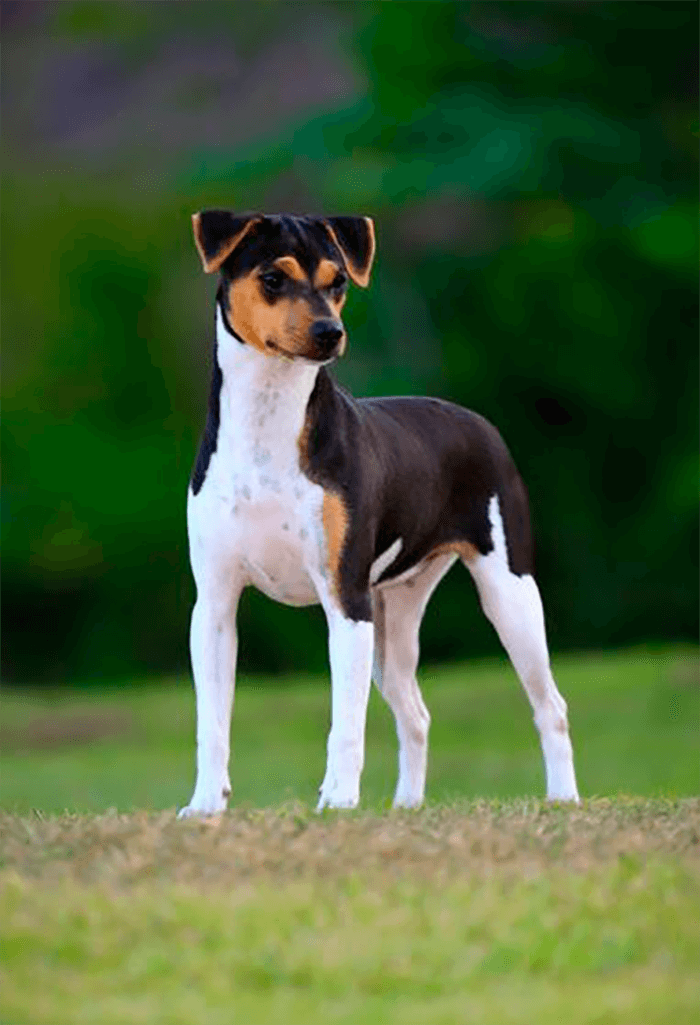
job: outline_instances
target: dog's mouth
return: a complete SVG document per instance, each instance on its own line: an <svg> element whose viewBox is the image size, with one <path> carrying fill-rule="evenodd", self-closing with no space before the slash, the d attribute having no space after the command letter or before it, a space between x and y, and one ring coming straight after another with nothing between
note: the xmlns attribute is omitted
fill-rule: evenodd
<svg viewBox="0 0 700 1025"><path fill-rule="evenodd" d="M272 340L269 339L265 341L265 346L267 350L291 360L296 358L299 354L294 354L289 352Z"/></svg>
<svg viewBox="0 0 700 1025"><path fill-rule="evenodd" d="M290 361L301 359L311 363L324 365L334 362L340 354L340 345L334 351L328 354L319 352L301 352L293 353L283 347L270 338L265 341L265 348L269 352Z"/></svg>

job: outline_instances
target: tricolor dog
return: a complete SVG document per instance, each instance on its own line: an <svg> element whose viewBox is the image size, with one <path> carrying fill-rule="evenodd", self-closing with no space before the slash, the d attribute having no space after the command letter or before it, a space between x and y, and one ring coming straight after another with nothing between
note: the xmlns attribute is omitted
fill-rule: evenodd
<svg viewBox="0 0 700 1025"><path fill-rule="evenodd" d="M399 746L399 772L394 805L416 808L424 799L429 718L416 678L420 621L435 586L459 558L475 581L484 612L495 627L531 702L544 756L548 799L578 801L566 707L551 674L540 595L532 573L532 550L526 489L497 430L478 414L434 398L354 398L334 382L326 367L345 351L346 334L340 318L349 281L366 287L375 251L373 222L365 217L307 217L206 211L193 216L195 241L206 273L219 273L213 374L206 427L188 493L188 532L197 596L191 623L191 653L197 701L197 779L191 802L180 815L212 815L225 809L230 792L229 743L237 648L236 614L240 593L249 585L288 605L322 604L328 623L332 692L332 719L318 808L353 808L359 800L368 692L373 679L395 715Z"/></svg>

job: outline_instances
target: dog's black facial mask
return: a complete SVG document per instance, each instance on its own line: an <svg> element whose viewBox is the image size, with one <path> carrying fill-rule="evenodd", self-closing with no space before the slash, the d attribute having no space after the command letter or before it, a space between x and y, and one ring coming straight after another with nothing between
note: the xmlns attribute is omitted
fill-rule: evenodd
<svg viewBox="0 0 700 1025"><path fill-rule="evenodd" d="M345 333L340 317L346 294L348 278L364 288L368 283L375 248L373 224L370 218L358 217L322 218L253 214L236 215L223 211L207 211L193 215L195 241L206 272L221 271L221 282L218 295L229 327L240 340L270 354L326 362L343 353L345 345Z"/></svg>

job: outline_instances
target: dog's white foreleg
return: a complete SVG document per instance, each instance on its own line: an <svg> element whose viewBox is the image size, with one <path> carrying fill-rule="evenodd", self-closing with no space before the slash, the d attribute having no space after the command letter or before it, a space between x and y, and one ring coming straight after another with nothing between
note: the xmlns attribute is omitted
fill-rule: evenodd
<svg viewBox="0 0 700 1025"><path fill-rule="evenodd" d="M326 613L328 621L332 690L331 730L328 739L326 773L320 792L317 810L325 808L355 808L359 799L360 778L364 761L365 727L373 657L374 627L372 622L350 620L335 607L327 606Z"/></svg>
<svg viewBox="0 0 700 1025"><path fill-rule="evenodd" d="M197 729L197 775L194 793L190 803L180 811L179 817L217 814L225 809L231 788L228 771L231 717L234 692L237 649L237 634L235 620L238 597L238 592L226 601L200 593L193 611L190 634L191 657L196 691Z"/></svg>

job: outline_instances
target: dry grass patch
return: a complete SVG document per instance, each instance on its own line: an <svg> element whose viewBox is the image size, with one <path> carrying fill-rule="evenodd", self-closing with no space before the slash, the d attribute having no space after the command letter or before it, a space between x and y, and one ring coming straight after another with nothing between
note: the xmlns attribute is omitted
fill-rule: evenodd
<svg viewBox="0 0 700 1025"><path fill-rule="evenodd" d="M589 799L581 807L553 806L534 800L502 802L462 802L449 807L430 807L417 813L394 812L315 815L305 804L290 804L275 810L235 810L210 820L180 823L171 812L54 817L0 815L1 850L4 868L42 880L70 877L84 883L102 881L118 887L155 879L209 885L263 878L283 882L304 877L343 877L355 874L411 876L433 880L453 878L467 873L532 875L556 864L578 872L624 857L672 856L691 866L700 860L700 799Z"/></svg>

